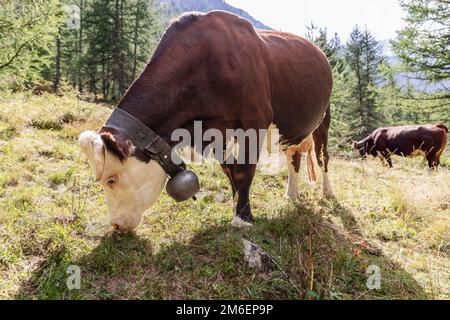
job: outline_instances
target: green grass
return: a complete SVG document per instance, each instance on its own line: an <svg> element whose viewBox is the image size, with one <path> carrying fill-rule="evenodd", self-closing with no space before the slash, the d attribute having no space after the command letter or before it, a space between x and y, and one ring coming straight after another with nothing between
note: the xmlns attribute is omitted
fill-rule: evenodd
<svg viewBox="0 0 450 320"><path fill-rule="evenodd" d="M111 235L106 220L107 209L101 188L96 184L90 168L77 146L77 137L82 130L100 128L111 112L108 106L82 102L69 95L62 97L51 95L5 94L0 99L0 297L4 299L321 299L448 299L450 290L449 272L450 186L450 173L447 167L429 175L422 161L394 158L394 170L383 168L378 160L369 160L366 164L334 157L331 163L331 178L336 198L332 200L323 200L319 187L306 184L304 174L301 179L302 200L295 204L283 198L287 176L285 168L273 176L259 171L252 188L251 200L256 221L252 230L246 233L237 232L230 225L233 210L228 183L218 164L208 164L193 169L200 175L202 190L196 202L176 203L164 194L157 205L148 211L143 224L135 235ZM254 240L275 259L280 268L270 273L262 273L248 267L243 257L241 237ZM66 285L67 269L71 264L81 267L81 290L69 290ZM381 288L377 290L366 289L367 269L371 264L381 267Z"/></svg>

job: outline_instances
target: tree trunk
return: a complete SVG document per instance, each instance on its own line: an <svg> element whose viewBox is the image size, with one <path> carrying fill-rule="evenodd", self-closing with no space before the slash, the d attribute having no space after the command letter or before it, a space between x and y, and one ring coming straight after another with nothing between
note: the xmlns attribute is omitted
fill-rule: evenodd
<svg viewBox="0 0 450 320"><path fill-rule="evenodd" d="M83 0L80 0L80 24L79 33L78 54L78 89L81 94L83 91L82 74L81 61L83 46Z"/></svg>
<svg viewBox="0 0 450 320"><path fill-rule="evenodd" d="M115 84L120 81L119 77L120 69L120 44L121 46L120 39L120 11L119 0L115 0L114 25L113 43L112 58L112 90L113 90L112 94L112 98L115 99L116 94L115 89Z"/></svg>
<svg viewBox="0 0 450 320"><path fill-rule="evenodd" d="M101 68L102 86L102 91L103 99L107 100L106 99L107 94L106 91L106 77L105 64L106 62L105 53L102 53L102 64Z"/></svg>
<svg viewBox="0 0 450 320"><path fill-rule="evenodd" d="M53 91L57 92L60 85L61 73L61 48L60 29L56 38L56 47L55 66L55 74L53 86Z"/></svg>
<svg viewBox="0 0 450 320"><path fill-rule="evenodd" d="M125 72L124 63L125 57L123 52L124 48L122 47L124 34L124 23L123 0L120 1L119 22L120 22L119 27L119 40L120 38L119 55L120 59L119 60L119 94L117 98L118 100L124 94L126 89L125 86Z"/></svg>
<svg viewBox="0 0 450 320"><path fill-rule="evenodd" d="M136 6L135 18L134 33L134 40L133 38L134 44L134 50L133 54L134 54L133 60L132 79L133 81L136 77L137 67L137 56L138 38L139 18L140 1L139 0Z"/></svg>

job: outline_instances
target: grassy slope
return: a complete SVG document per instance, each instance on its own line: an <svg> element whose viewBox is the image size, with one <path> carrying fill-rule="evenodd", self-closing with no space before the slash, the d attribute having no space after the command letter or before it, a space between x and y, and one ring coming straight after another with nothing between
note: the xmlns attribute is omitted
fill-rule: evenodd
<svg viewBox="0 0 450 320"><path fill-rule="evenodd" d="M397 168L393 170L384 169L378 161L370 160L365 168L357 161L333 159L331 177L337 199L330 201L323 200L317 187L308 186L302 177L302 200L297 205L282 198L287 177L286 169L275 175L258 174L252 189L251 199L256 219L255 228L243 236L254 240L267 250L290 277L290 281L278 270L271 273L259 273L247 267L242 255L240 233L230 227L232 212L229 186L218 165L209 164L197 169L202 183L202 191L198 201L176 204L164 195L157 206L150 210L136 236L109 236L105 219L106 207L101 190L94 182L90 168L80 153L75 141L81 130L99 128L111 111L107 107L78 101L72 97L5 95L0 101L0 298L61 298L65 299L152 298L195 298L294 299L298 298L345 299L449 298L450 171L446 168L430 175L420 161L396 159ZM373 264L382 268L382 285L380 290L367 290L365 268ZM66 284L68 265L79 265L82 273L81 290L67 290Z"/></svg>

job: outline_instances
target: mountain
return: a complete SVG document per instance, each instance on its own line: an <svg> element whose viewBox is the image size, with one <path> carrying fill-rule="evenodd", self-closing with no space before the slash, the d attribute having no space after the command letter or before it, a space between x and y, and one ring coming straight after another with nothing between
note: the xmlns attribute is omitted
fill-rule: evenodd
<svg viewBox="0 0 450 320"><path fill-rule="evenodd" d="M269 30L272 29L261 22L252 17L250 14L243 10L232 6L224 1L220 0L156 0L156 4L158 4L164 14L171 18L179 15L184 12L189 11L193 11L206 12L214 10L221 10L230 12L240 16L246 19L252 23L255 28L261 29L265 29Z"/></svg>

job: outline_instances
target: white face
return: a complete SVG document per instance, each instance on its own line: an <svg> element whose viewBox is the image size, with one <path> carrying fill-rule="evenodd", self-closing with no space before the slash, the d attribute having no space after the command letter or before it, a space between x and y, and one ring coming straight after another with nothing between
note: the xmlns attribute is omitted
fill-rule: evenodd
<svg viewBox="0 0 450 320"><path fill-rule="evenodd" d="M147 164L138 160L134 157L130 157L122 162L114 155L109 152L105 147L99 134L88 130L80 135L79 142L82 150L87 157L95 172L97 180L102 186L105 191L107 204L109 211L109 220L112 225L122 231L130 231L138 227L142 221L144 212L154 204L155 204L161 194L166 182L167 178L166 174L161 166L154 161L151 161Z"/></svg>

